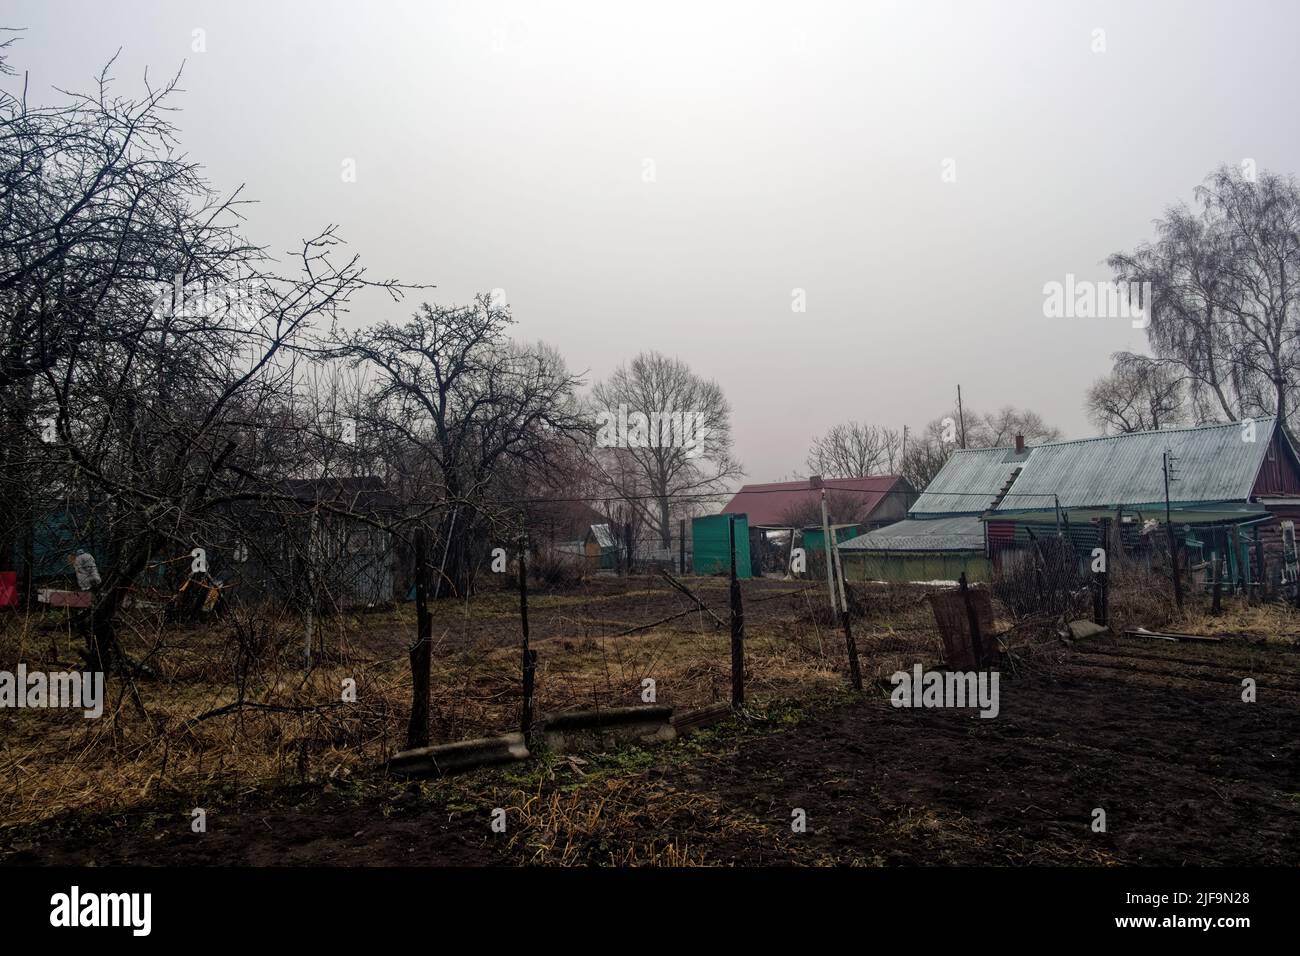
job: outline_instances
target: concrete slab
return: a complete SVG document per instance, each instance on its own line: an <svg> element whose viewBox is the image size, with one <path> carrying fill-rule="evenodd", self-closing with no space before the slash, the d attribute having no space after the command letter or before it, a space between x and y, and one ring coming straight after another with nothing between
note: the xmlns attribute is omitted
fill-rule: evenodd
<svg viewBox="0 0 1300 956"><path fill-rule="evenodd" d="M488 766L528 759L531 755L520 732L496 737L475 739L399 752L392 757L388 765L390 772L400 776L420 777L437 776Z"/></svg>
<svg viewBox="0 0 1300 956"><path fill-rule="evenodd" d="M546 747L556 753L599 752L617 748L620 744L665 742L677 738L677 733L672 724L672 708L659 705L646 705L566 712L549 716L540 724L540 732Z"/></svg>

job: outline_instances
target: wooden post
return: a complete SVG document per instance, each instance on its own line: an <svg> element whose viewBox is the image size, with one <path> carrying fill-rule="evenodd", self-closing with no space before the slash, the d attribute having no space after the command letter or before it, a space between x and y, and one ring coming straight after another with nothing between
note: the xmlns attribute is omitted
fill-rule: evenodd
<svg viewBox="0 0 1300 956"><path fill-rule="evenodd" d="M978 664L982 668L985 664L982 635L980 631L978 619L970 594L966 574L962 571L959 578L959 589L965 606L973 651Z"/></svg>
<svg viewBox="0 0 1300 956"><path fill-rule="evenodd" d="M314 617L316 598L315 578L313 562L317 513L314 509L309 517L304 580L307 592L305 624L304 665L309 673L312 666L312 659L314 628Z"/></svg>
<svg viewBox="0 0 1300 956"><path fill-rule="evenodd" d="M850 613L846 608L842 613L842 622L849 662L851 687L856 691L863 691L862 677L855 638L852 631Z"/></svg>
<svg viewBox="0 0 1300 956"><path fill-rule="evenodd" d="M1238 525L1233 525L1231 529L1231 544L1233 551L1234 562L1237 570L1233 583L1233 593L1237 594L1239 590L1248 588L1248 553L1243 545L1242 536Z"/></svg>
<svg viewBox="0 0 1300 956"><path fill-rule="evenodd" d="M860 665L854 636L852 631L850 614L845 591L845 582L842 565L842 561L837 547L833 546L831 552L834 556L834 566L839 582L839 593L842 606L841 613L842 625L844 632L849 663L850 677L851 684L854 690L859 691L863 689Z"/></svg>
<svg viewBox="0 0 1300 956"><path fill-rule="evenodd" d="M1103 604L1104 571L1093 571L1091 582L1093 595L1093 621L1100 626L1106 626L1105 611ZM1102 551L1103 569L1108 567L1109 556L1108 549L1108 534L1107 519L1101 519L1098 523L1097 545Z"/></svg>
<svg viewBox="0 0 1300 956"><path fill-rule="evenodd" d="M1221 599L1222 575L1219 555L1217 550L1211 553L1212 573L1212 607L1211 614L1220 615L1222 611L1221 606Z"/></svg>
<svg viewBox="0 0 1300 956"><path fill-rule="evenodd" d="M826 504L825 488L821 492L821 511L823 534L823 545L827 570L827 581L833 618L838 609L836 592L830 550L829 552L830 532Z"/></svg>
<svg viewBox="0 0 1300 956"><path fill-rule="evenodd" d="M631 522L624 522L624 534L626 558L626 570L629 575L633 572L634 561L633 554L633 532Z"/></svg>
<svg viewBox="0 0 1300 956"><path fill-rule="evenodd" d="M526 537L521 537L518 557L519 573L518 584L519 588L522 647L523 698L521 712L521 731L527 744L531 744L533 724L533 703L535 672L537 656L535 651L530 650L527 598L526 556L527 542Z"/></svg>
<svg viewBox="0 0 1300 956"><path fill-rule="evenodd" d="M417 528L414 536L415 562L415 580L417 623L416 639L409 649L413 691L411 712L407 738L407 749L429 746L429 720L430 712L432 629L431 617L427 605L427 583L428 579L427 548L424 528Z"/></svg>
<svg viewBox="0 0 1300 956"><path fill-rule="evenodd" d="M1260 528L1258 524L1253 527L1254 563L1254 585L1252 589L1252 599L1257 602L1261 602L1265 599L1264 588L1265 579L1264 572L1264 558L1263 545L1260 533Z"/></svg>
<svg viewBox="0 0 1300 956"><path fill-rule="evenodd" d="M729 516L730 560L730 621L732 684L732 708L740 708L744 702L744 624L742 598L737 575L735 528L735 516Z"/></svg>
<svg viewBox="0 0 1300 956"><path fill-rule="evenodd" d="M1099 573L1100 583L1100 618L1096 623L1105 626L1109 626L1109 615L1108 602L1109 582L1108 569L1109 565L1107 564L1107 569Z"/></svg>
<svg viewBox="0 0 1300 956"><path fill-rule="evenodd" d="M679 520L679 564L678 573L683 576L686 574L686 521L684 518Z"/></svg>
<svg viewBox="0 0 1300 956"><path fill-rule="evenodd" d="M1101 603L1101 572L1093 571L1091 581L1091 586L1093 601L1093 619L1096 624L1103 625Z"/></svg>
<svg viewBox="0 0 1300 956"><path fill-rule="evenodd" d="M1269 601L1269 583L1265 553L1259 525L1255 526L1255 545L1257 564L1256 574L1258 585L1259 601L1264 602Z"/></svg>

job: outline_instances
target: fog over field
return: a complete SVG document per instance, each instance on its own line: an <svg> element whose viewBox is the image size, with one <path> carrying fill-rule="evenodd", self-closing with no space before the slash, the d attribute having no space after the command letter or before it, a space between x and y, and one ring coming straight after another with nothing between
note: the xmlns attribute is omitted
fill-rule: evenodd
<svg viewBox="0 0 1300 956"><path fill-rule="evenodd" d="M1110 279L1105 257L1151 239L1151 222L1223 162L1290 172L1300 167L1300 126L1286 120L1300 73L1293 46L1300 18L1296 4L1175 2L659 3L62 3L10 0L2 22L27 28L16 51L33 102L48 100L51 85L87 87L104 60L122 48L113 74L134 93L147 66L155 82L184 64L183 144L222 189L247 183L251 235L285 250L330 219L374 273L436 284L438 300L465 302L476 292L504 288L523 338L547 340L592 382L643 348L674 354L721 385L734 410L735 452L751 481L770 481L802 471L810 437L849 417L914 431L952 407L958 382L969 408L1031 407L1071 438L1096 432L1083 413L1083 393L1117 351L1144 349L1145 335L1125 321L1045 318L1043 284L1065 278ZM357 318L403 317L410 308L375 298L354 309ZM355 160L355 182L341 181L344 160ZM797 289L805 290L806 312L791 311Z"/></svg>

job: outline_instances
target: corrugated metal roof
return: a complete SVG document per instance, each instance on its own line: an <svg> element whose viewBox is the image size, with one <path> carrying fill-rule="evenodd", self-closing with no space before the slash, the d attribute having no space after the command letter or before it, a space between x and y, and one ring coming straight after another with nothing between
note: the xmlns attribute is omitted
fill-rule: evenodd
<svg viewBox="0 0 1300 956"><path fill-rule="evenodd" d="M1053 508L1052 495L1058 496L1061 508L1153 505L1164 501L1163 453L1168 448L1175 458L1175 481L1170 482L1170 502L1187 504L1248 500L1273 435L1276 419L1269 417L1255 420L1252 441L1243 423L1159 430L1035 446L1010 491L996 508L997 513Z"/></svg>
<svg viewBox="0 0 1300 956"><path fill-rule="evenodd" d="M910 517L925 515L980 514L990 507L1015 469L1025 464L1029 454L1017 455L1014 448L993 448L989 449L968 449L955 451L945 465L925 489L908 513Z"/></svg>
<svg viewBox="0 0 1300 956"><path fill-rule="evenodd" d="M750 527L786 527L792 512L809 503L818 504L822 498L820 490L812 488L809 480L744 485L722 510L722 514L747 514ZM898 476L879 476L853 479L823 479L824 487L837 499L854 498L855 515L835 515L836 518L863 521L891 494L904 494L909 486L899 484L902 479Z"/></svg>
<svg viewBox="0 0 1300 956"><path fill-rule="evenodd" d="M909 518L961 514L979 514L991 508L997 513L1054 510L1057 497L1062 509L1164 504L1162 455L1167 447L1174 454L1176 480L1170 484L1170 502L1186 504L1248 500L1274 431L1276 420L1270 417L1255 419L1254 441L1245 440L1249 434L1243 422L1133 433L1032 446L1019 456L1013 448L957 450L909 510ZM1018 467L1020 471L1005 497L993 508L996 498Z"/></svg>
<svg viewBox="0 0 1300 956"><path fill-rule="evenodd" d="M963 515L944 518L924 519L907 519L856 537L839 545L840 551L982 551L984 547L983 526L978 516Z"/></svg>

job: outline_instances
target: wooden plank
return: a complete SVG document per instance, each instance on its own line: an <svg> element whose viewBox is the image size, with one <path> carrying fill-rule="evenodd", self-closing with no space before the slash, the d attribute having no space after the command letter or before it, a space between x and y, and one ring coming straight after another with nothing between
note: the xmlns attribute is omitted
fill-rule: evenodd
<svg viewBox="0 0 1300 956"><path fill-rule="evenodd" d="M991 657L996 646L992 636L994 631L991 599L988 590L981 588L970 588L964 593L957 589L950 588L925 595L930 604L943 640L946 664L954 668L977 669L984 666L989 658L981 659L975 648L972 632L972 622L982 637L989 636L982 649Z"/></svg>
<svg viewBox="0 0 1300 956"><path fill-rule="evenodd" d="M1185 633L1151 631L1144 628L1125 630L1123 636L1186 642L1220 643L1224 639L1216 636L1183 634Z"/></svg>

